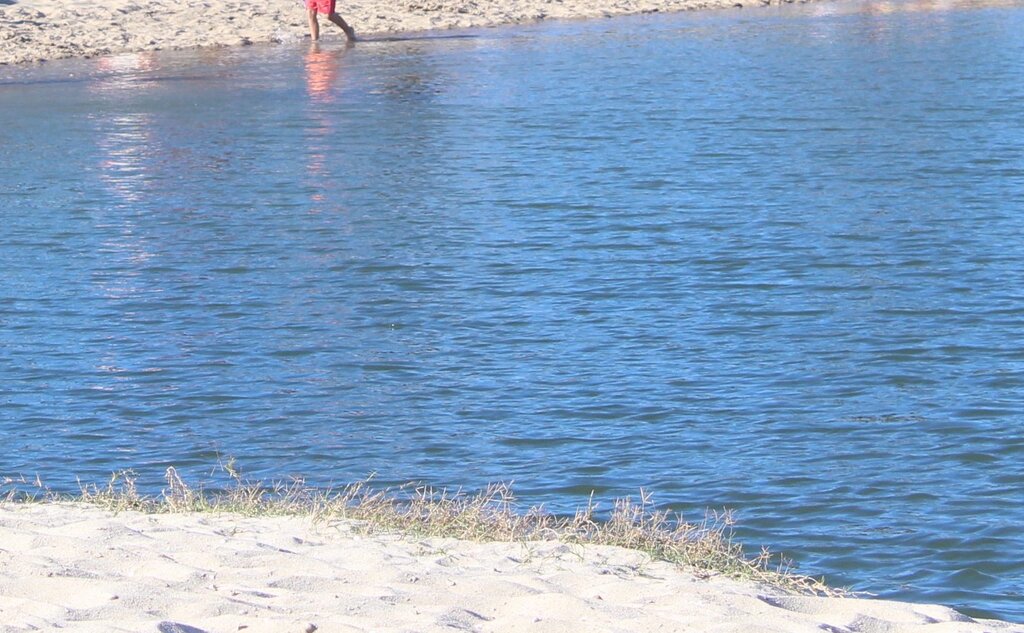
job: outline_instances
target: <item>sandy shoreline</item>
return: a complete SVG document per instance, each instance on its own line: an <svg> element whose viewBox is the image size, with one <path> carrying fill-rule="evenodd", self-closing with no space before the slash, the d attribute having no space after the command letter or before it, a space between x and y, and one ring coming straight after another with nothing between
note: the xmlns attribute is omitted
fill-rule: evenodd
<svg viewBox="0 0 1024 633"><path fill-rule="evenodd" d="M309 37L303 0L269 0L259 3L200 0L26 0L0 0L0 64L7 64L158 49L176 49L206 46L292 41ZM385 3L354 0L338 3L338 11L362 35L522 23L546 19L568 19L644 13L775 4L794 0L395 0ZM321 20L323 39L344 39L340 30Z"/></svg>
<svg viewBox="0 0 1024 633"><path fill-rule="evenodd" d="M863 599L784 596L769 589L722 578L700 579L668 564L649 561L643 554L615 547L493 543L361 535L344 523L313 525L308 519L212 514L168 514L114 513L94 507L74 504L0 504L0 633L42 630L160 632L164 633L412 631L545 632L645 631L926 632L1024 632L1024 626L971 619L945 607Z"/></svg>

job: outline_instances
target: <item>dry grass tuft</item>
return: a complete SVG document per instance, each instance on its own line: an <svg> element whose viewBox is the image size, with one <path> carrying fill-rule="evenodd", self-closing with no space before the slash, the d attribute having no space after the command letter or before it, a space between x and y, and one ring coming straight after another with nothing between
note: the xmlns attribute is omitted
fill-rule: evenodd
<svg viewBox="0 0 1024 633"><path fill-rule="evenodd" d="M599 518L598 505L591 500L571 517L551 515L538 506L521 513L509 484L494 484L473 495L411 484L394 489L375 489L369 479L351 484L339 490L324 490L308 486L300 479L269 485L244 479L231 461L221 465L233 482L227 489L212 492L189 486L172 466L166 472L167 487L156 498L139 494L132 471L115 472L105 486L81 486L80 496L64 497L48 492L39 480L32 482L8 480L0 482L0 502L79 501L116 511L136 511L154 513L189 512L221 512L257 516L306 516L315 521L348 520L363 532L396 532L418 536L505 542L558 541L569 543L619 546L644 552L655 560L669 561L704 576L716 574L759 582L790 591L823 595L845 595L844 591L828 587L823 581L794 573L786 560L780 560L765 550L750 558L732 539L733 518L729 513L711 514L698 524L685 522L680 515L655 509L650 493L641 489L638 502L630 498L616 500L607 518Z"/></svg>

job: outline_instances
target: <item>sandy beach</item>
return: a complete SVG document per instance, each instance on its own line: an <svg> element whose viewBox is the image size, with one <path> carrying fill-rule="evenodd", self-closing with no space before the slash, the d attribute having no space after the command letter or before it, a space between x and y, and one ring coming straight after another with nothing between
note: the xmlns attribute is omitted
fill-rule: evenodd
<svg viewBox="0 0 1024 633"><path fill-rule="evenodd" d="M786 596L767 588L723 578L702 579L666 563L652 562L642 553L614 547L565 545L553 542L524 544L492 543L362 534L345 522L314 523L304 518L256 518L227 514L149 514L113 511L71 503L21 504L0 504L0 631L7 633L42 630L159 632L163 633L416 631L543 632L649 631L906 632L1024 632L1024 626L971 619L947 607L865 599Z"/></svg>
<svg viewBox="0 0 1024 633"><path fill-rule="evenodd" d="M212 2L205 0L98 0L87 2L83 0L0 0L0 65L74 57L85 57L148 50L295 41L309 36L303 1L299 0L269 0L257 4L236 1ZM572 19L643 13L776 4L790 0L394 0L384 3L358 0L338 3L337 11L363 35L523 23L546 19ZM321 20L322 39L345 39L341 30Z"/></svg>

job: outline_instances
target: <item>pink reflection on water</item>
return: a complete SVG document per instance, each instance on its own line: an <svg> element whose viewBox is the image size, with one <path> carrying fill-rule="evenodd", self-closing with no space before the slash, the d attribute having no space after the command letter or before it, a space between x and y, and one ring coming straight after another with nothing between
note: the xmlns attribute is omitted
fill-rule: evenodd
<svg viewBox="0 0 1024 633"><path fill-rule="evenodd" d="M146 174L146 162L153 152L152 117L149 113L125 109L116 115L97 120L100 130L97 143L100 157L99 168L100 178L120 200L128 204L139 202L143 196ZM98 78L89 84L89 90L109 96L110 92L143 92L151 90L155 84L147 81L139 81L139 73L150 72L156 68L156 62L152 51L100 58L96 60Z"/></svg>
<svg viewBox="0 0 1024 633"><path fill-rule="evenodd" d="M940 12L958 10L1009 7L1019 7L1024 5L1024 1L1020 0L868 0L861 2L823 2L817 3L809 10L816 15L839 15L860 14L876 16L904 13Z"/></svg>
<svg viewBox="0 0 1024 633"><path fill-rule="evenodd" d="M322 49L319 45L313 43L304 58L304 66L307 92L311 104L310 115L313 124L308 128L309 140L307 146L306 168L305 172L312 192L309 199L314 203L309 212L319 213L327 202L325 191L331 177L328 162L330 139L335 132L328 106L337 102L337 86L340 74L343 51Z"/></svg>
<svg viewBox="0 0 1024 633"><path fill-rule="evenodd" d="M336 100L335 87L340 71L340 52L321 49L319 45L313 43L305 57L304 64L308 94L312 102L321 103L332 103Z"/></svg>
<svg viewBox="0 0 1024 633"><path fill-rule="evenodd" d="M140 81L140 77L157 69L157 63L153 51L100 58L96 60L97 78L89 84L89 90L106 100L113 99L115 106L109 114L96 113L91 117L97 129L97 176L116 201L97 221L106 225L105 238L99 248L111 265L111 269L96 272L94 279L103 296L109 299L121 299L139 294L140 290L137 284L138 270L154 256L150 250L136 220L136 215L148 194L153 158L161 152L161 145L153 132L153 114L142 108L133 107L127 97L152 91L156 85L153 81Z"/></svg>

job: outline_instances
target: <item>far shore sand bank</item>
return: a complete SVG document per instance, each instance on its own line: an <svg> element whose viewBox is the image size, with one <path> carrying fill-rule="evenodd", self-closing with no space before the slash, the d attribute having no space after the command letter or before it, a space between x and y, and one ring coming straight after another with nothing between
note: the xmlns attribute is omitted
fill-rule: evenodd
<svg viewBox="0 0 1024 633"><path fill-rule="evenodd" d="M642 553L616 547L567 545L554 542L509 544L361 534L346 522L311 523L310 519L205 513L157 514L112 511L74 503L0 503L0 633L44 630L165 633L410 631L545 632L663 631L754 632L1024 633L1024 625L974 620L946 607L866 599L793 596L765 587L719 577L702 579L668 563L652 562Z"/></svg>
<svg viewBox="0 0 1024 633"><path fill-rule="evenodd" d="M270 0L258 3L198 0L103 0L62 2L58 0L0 0L0 65L151 50L295 41L309 36L303 0ZM781 4L795 0L393 0L383 3L359 0L338 3L337 10L362 36L430 30L481 27L556 19L596 18L619 15ZM345 40L341 30L321 19L322 40Z"/></svg>

